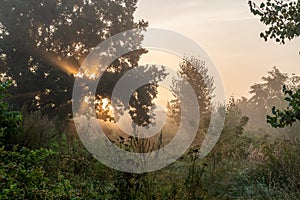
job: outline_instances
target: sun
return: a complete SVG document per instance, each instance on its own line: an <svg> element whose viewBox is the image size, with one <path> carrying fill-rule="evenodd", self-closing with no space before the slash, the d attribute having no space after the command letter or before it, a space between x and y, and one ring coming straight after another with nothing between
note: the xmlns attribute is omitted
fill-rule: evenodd
<svg viewBox="0 0 300 200"><path fill-rule="evenodd" d="M111 106L110 104L109 106L107 105L111 103L108 102L111 102L107 99L109 98L103 98L102 101L102 109L106 109L107 106L109 110Z"/></svg>
<svg viewBox="0 0 300 200"><path fill-rule="evenodd" d="M108 119L106 118L112 119L114 115L114 109L109 98L105 98L98 95L97 97L96 95L96 99L94 103L96 110L97 115L100 119L104 117L104 118Z"/></svg>

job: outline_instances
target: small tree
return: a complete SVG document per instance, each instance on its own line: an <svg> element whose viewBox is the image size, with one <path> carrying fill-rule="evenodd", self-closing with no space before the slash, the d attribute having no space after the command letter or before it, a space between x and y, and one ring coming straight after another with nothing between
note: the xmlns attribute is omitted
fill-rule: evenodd
<svg viewBox="0 0 300 200"><path fill-rule="evenodd" d="M211 115L212 106L213 106L211 101L213 97L214 88L215 90L213 77L210 76L208 72L208 68L205 61L195 57L185 57L181 63L179 63L178 77L173 79L172 87L171 88L173 93L181 95L184 94L185 87L185 83L180 79L184 79L189 82L197 98L198 105L199 107L194 109L199 109L198 111L200 115L200 122L198 131L197 136L194 142L193 146L198 146L201 142L207 132L209 126ZM178 99L173 100L168 103L169 116L172 118L175 125L179 125L181 118L182 107L180 106L181 102L177 96ZM183 97L188 102L187 105L194 106L192 101L189 100L190 97Z"/></svg>
<svg viewBox="0 0 300 200"><path fill-rule="evenodd" d="M200 115L210 115L211 106L211 100L213 97L212 93L214 90L214 82L213 77L210 77L208 73L208 69L206 65L205 61L193 57L191 58L184 58L182 62L179 65L178 78L185 78L190 84L194 91L198 101ZM178 100L174 100L169 103L168 108L169 108L170 114L177 124L180 120L180 103ZM178 79L173 79L172 90L175 93L180 94L182 89L184 88L181 81L178 81Z"/></svg>

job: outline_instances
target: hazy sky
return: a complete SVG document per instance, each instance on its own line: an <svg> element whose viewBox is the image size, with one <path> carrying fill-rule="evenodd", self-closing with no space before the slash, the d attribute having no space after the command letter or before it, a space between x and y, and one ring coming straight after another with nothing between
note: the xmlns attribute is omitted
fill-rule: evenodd
<svg viewBox="0 0 300 200"><path fill-rule="evenodd" d="M136 19L143 19L149 21L150 27L169 29L184 34L195 41L204 48L215 64L222 77L226 91L227 98L231 95L238 97L245 96L249 97L248 91L251 85L260 81L262 76L272 69L273 66L277 66L282 72L293 73L300 75L300 39L293 40L285 45L280 45L272 41L265 42L258 35L267 28L259 22L259 18L251 14L246 0L189 0L185 1L181 0L139 0L137 11L135 15Z"/></svg>

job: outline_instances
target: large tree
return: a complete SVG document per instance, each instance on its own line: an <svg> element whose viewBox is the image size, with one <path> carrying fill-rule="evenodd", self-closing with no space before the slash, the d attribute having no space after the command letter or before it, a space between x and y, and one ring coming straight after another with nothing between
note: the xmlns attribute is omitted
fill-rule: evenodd
<svg viewBox="0 0 300 200"><path fill-rule="evenodd" d="M148 25L144 21L134 22L133 12L135 12L137 0L91 0L87 1L77 0L0 0L0 23L1 27L0 36L0 49L1 65L0 72L5 73L17 81L17 86L11 92L13 95L13 102L15 106L20 107L25 104L30 110L41 109L45 111L50 111L63 110L70 111L72 89L74 80L74 75L77 74L80 65L92 48L96 46L101 42L113 35L134 28L144 28ZM111 66L112 70L108 70L97 92L103 96L109 96L115 83L121 75L129 69L137 65L140 55L146 51L143 50L132 52L115 61ZM140 34L140 40L134 40L132 45L138 45L142 38Z"/></svg>
<svg viewBox="0 0 300 200"><path fill-rule="evenodd" d="M250 94L252 95L250 99L243 98L237 102L242 111L244 115L249 116L249 122L246 128L249 131L258 133L262 133L265 135L270 135L270 133L273 135L277 134L281 135L285 134L285 135L294 137L296 132L299 127L299 123L294 125L296 126L289 129L279 130L275 131L273 128L269 127L266 121L266 116L272 114L272 109L274 113L274 106L282 110L287 107L287 103L284 101L285 97L282 91L282 85L286 85L286 87L290 89L294 89L299 87L299 83L300 77L295 75L291 76L285 73L282 73L278 68L274 67L273 70L269 71L267 76L262 76L262 81L251 86Z"/></svg>
<svg viewBox="0 0 300 200"><path fill-rule="evenodd" d="M274 67L273 70L269 71L267 76L262 76L262 82L253 84L251 87L250 93L252 96L247 102L246 104L241 103L242 109L246 115L250 117L250 123L253 127L256 123L257 126L262 126L265 121L265 117L268 112L272 107L274 105L280 106L282 108L284 107L283 100L284 98L281 92L282 85L288 82L288 75L280 72L278 68Z"/></svg>

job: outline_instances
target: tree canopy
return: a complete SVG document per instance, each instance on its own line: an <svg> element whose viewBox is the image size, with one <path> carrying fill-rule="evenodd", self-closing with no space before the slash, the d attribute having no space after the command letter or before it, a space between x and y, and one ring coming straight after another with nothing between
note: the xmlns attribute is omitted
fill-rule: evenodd
<svg viewBox="0 0 300 200"><path fill-rule="evenodd" d="M260 16L260 21L269 27L269 29L259 35L267 41L269 39L274 39L281 44L285 44L285 39L291 40L296 38L300 36L300 0L295 1L287 0L286 1L280 0L266 0L266 2L262 2L259 7L255 2L249 1L250 9L253 14ZM272 110L273 117L268 115L267 120L273 127L278 128L278 127L282 128L288 125L292 126L299 119L300 97L300 93L299 88L294 91L287 89L286 86L283 86L283 91L285 95L289 95L285 99L289 104L288 108L282 111L278 109L274 106Z"/></svg>
<svg viewBox="0 0 300 200"><path fill-rule="evenodd" d="M260 34L260 37L264 38L266 42L269 39L274 39L278 42L284 44L286 39L291 40L300 36L300 0L267 0L258 5L252 1L249 1L250 8L252 13L259 16L262 23L268 26L268 30Z"/></svg>
<svg viewBox="0 0 300 200"><path fill-rule="evenodd" d="M145 21L134 22L133 12L135 12L137 0L120 0L116 1L100 0L91 0L87 1L73 0L66 1L62 0L25 1L13 0L1 0L0 15L0 23L1 27L0 36L0 47L1 67L0 72L6 74L14 79L18 85L11 90L12 96L12 101L17 108L27 105L29 110L41 109L45 111L51 111L64 110L69 112L71 107L71 96L74 77L77 73L81 63L89 53L91 49L97 46L101 42L113 35L134 28L144 28L148 25ZM114 70L107 71L105 78L99 84L98 93L102 96L109 96L114 85L120 76L130 68L136 66L140 56L146 50L140 50L124 55L122 59L117 59L111 66Z"/></svg>
<svg viewBox="0 0 300 200"><path fill-rule="evenodd" d="M208 76L208 69L206 65L205 61L193 57L191 58L184 58L182 62L179 64L178 77L179 79L184 78L189 82L193 89L198 99L199 111L200 115L206 114L210 114L211 105L212 93L214 89L214 84L213 77ZM178 99L171 101L168 106L170 113L176 124L180 121L180 103ZM182 89L184 88L183 83L176 78L173 79L172 89L173 93L180 94Z"/></svg>

